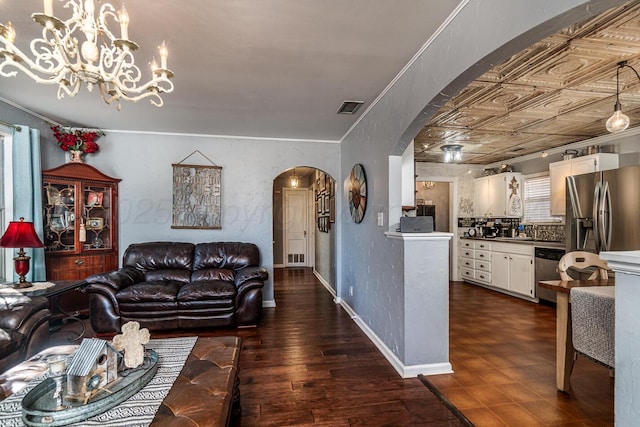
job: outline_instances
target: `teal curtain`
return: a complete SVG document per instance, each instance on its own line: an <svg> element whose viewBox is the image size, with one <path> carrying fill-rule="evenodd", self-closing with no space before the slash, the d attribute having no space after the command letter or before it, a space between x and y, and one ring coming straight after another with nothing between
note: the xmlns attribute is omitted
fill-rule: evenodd
<svg viewBox="0 0 640 427"><path fill-rule="evenodd" d="M14 220L24 217L25 221L32 221L39 237L43 242L42 190L40 137L38 129L30 129L26 126L21 125L14 128L13 135L12 160L13 170L13 186ZM31 258L30 271L26 277L28 281L46 281L44 248L24 249ZM14 282L19 278L14 275Z"/></svg>

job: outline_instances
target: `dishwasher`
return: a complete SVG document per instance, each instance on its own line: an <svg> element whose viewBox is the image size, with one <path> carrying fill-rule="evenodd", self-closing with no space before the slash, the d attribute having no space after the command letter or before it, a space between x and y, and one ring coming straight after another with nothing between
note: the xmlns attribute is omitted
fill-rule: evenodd
<svg viewBox="0 0 640 427"><path fill-rule="evenodd" d="M559 280L560 278L559 274L556 270L560 259L565 253L565 249L559 248L535 247L535 260L534 271L536 287L536 295L537 299L556 303L556 292L548 289L542 288L538 285L539 281L548 280Z"/></svg>

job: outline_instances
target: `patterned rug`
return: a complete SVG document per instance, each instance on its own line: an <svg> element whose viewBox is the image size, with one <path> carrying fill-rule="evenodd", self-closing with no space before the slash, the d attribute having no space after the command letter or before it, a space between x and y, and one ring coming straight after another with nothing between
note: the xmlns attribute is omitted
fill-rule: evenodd
<svg viewBox="0 0 640 427"><path fill-rule="evenodd" d="M143 389L126 401L108 411L73 425L77 426L130 427L147 426L151 423L160 404L166 396L183 367L190 352L195 344L197 337L186 337L182 338L160 339L151 340L147 346L157 352L159 357L158 371L154 377ZM23 426L21 401L25 394L50 375L48 373L35 379L24 389L10 396L5 400L0 402L0 426L6 427Z"/></svg>

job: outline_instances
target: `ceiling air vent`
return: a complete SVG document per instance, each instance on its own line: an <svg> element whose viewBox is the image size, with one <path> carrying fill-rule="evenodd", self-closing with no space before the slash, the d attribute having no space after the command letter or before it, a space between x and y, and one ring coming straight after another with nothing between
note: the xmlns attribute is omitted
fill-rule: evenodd
<svg viewBox="0 0 640 427"><path fill-rule="evenodd" d="M339 114L355 114L355 113L364 102L362 101L350 101L346 100L348 101L343 101L343 102L337 112Z"/></svg>

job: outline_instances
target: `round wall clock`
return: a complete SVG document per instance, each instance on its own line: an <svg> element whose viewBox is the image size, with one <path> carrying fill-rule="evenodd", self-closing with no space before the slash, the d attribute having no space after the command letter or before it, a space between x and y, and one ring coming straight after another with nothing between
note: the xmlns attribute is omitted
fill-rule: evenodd
<svg viewBox="0 0 640 427"><path fill-rule="evenodd" d="M355 223L360 223L364 216L366 208L367 194L366 175L363 166L360 164L355 164L351 171L350 177L349 200L350 213Z"/></svg>

